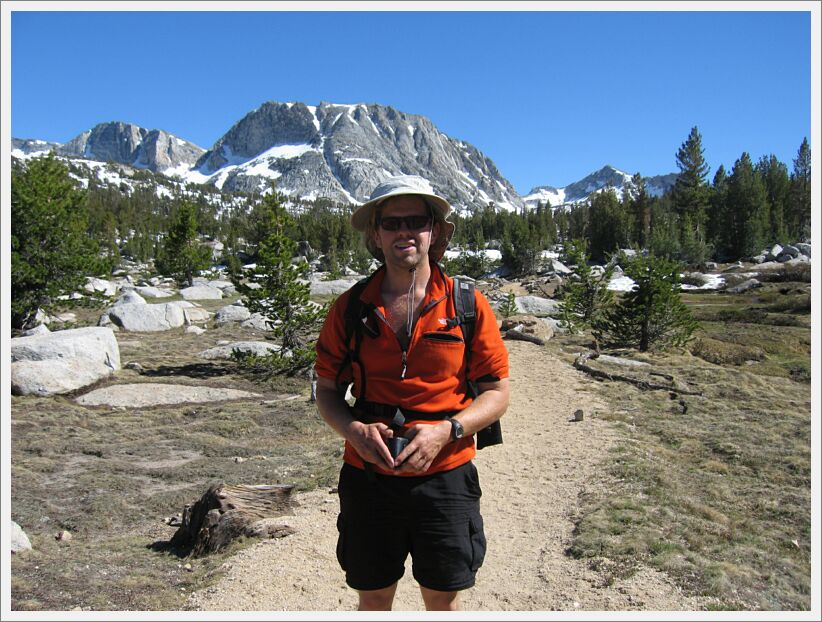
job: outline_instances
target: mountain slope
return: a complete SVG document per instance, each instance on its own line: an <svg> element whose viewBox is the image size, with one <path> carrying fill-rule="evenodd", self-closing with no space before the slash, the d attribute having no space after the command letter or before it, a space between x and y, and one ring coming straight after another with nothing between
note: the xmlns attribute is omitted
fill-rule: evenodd
<svg viewBox="0 0 822 622"><path fill-rule="evenodd" d="M131 124L119 122L100 123L56 149L59 155L103 161L111 161L166 174L187 171L205 151L201 147L161 130L150 130Z"/></svg>
<svg viewBox="0 0 822 622"><path fill-rule="evenodd" d="M632 186L631 180L633 176L608 165L582 179L563 188L558 188L550 186L539 186L532 189L523 199L527 207L534 208L540 203L547 204L553 206L572 204L586 201L591 195L601 191L608 187L613 187L620 199L627 186ZM674 185L677 173L644 178L647 192L652 196L660 196L669 190Z"/></svg>
<svg viewBox="0 0 822 622"><path fill-rule="evenodd" d="M238 121L199 161L189 179L228 190L264 191L271 180L276 180L279 191L311 198L320 196L341 202L364 202L378 183L389 176L400 174L420 174L456 206L467 209L483 207L490 202L509 210L522 208L522 201L512 186L501 174L492 161L471 145L451 138L440 132L429 119L376 104L345 105L322 103L316 107L298 103L267 102Z"/></svg>
<svg viewBox="0 0 822 622"><path fill-rule="evenodd" d="M493 162L474 146L441 133L425 116L404 113L391 107L374 104L343 105L324 102L315 107L300 103L266 102L240 119L208 150L161 130L149 130L132 124L120 122L101 123L62 145L33 139L12 139L12 155L22 159L54 149L58 155L88 162L90 170L98 171L98 162L113 162L133 168L150 170L186 183L203 184L225 192L258 195L268 190L273 180L280 193L307 200L322 198L345 204L365 202L375 186L387 177L399 174L423 175L458 211L471 212L492 203L499 208L518 211L543 205L557 206L580 203L609 186L621 197L632 176L609 165L566 187L538 186L521 198ZM672 187L677 174L644 178L650 195L659 196Z"/></svg>

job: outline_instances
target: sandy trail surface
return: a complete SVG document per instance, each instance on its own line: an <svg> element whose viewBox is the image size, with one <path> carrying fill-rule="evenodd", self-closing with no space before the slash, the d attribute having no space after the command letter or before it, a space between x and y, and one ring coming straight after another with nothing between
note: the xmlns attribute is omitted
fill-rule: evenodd
<svg viewBox="0 0 822 622"><path fill-rule="evenodd" d="M596 470L617 437L610 425L596 416L608 407L596 397L596 383L544 348L525 342L509 341L512 390L510 407L503 419L504 444L480 451L476 460L483 492L482 509L489 548L475 586L461 595L463 609L521 611L702 610L699 600L684 596L666 575L646 567L628 578L606 581L605 575L590 568L588 563L564 554L570 544L581 492L604 485ZM217 584L191 595L190 606L199 610L244 611L350 611L357 608L357 594L346 586L335 556L338 497L326 488L297 496L295 515L279 519L297 530L293 536L258 543L234 556L226 565L226 574ZM417 611L424 609L418 586L411 576L409 559L395 599L394 610ZM574 410L583 409L584 421L573 422Z"/></svg>

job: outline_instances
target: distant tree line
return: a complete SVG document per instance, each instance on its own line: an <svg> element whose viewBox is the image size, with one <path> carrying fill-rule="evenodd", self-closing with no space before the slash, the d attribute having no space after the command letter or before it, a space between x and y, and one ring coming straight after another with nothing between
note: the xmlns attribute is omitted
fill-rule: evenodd
<svg viewBox="0 0 822 622"><path fill-rule="evenodd" d="M575 239L586 240L593 261L601 261L618 249L634 247L647 249L654 255L698 265L709 259L724 261L753 256L770 244L809 239L811 218L810 173L810 149L806 138L801 144L790 175L786 165L773 156L763 157L755 164L746 152L740 156L729 174L722 165L708 183L709 169L704 159L701 136L695 126L676 155L679 175L671 191L660 197L650 197L641 174L636 174L620 199L614 189L605 189L586 202L555 213L558 240L562 242Z"/></svg>
<svg viewBox="0 0 822 622"><path fill-rule="evenodd" d="M787 166L772 155L755 162L744 152L728 173L721 165L709 183L700 133L695 126L676 154L679 175L672 191L660 197L651 197L639 172L620 196L610 187L581 204L557 207L542 204L521 214L498 209L492 204L469 215L455 213L456 232L451 246L465 251L450 264L450 269L478 277L494 266L481 251L491 248L501 251L501 262L514 274L533 273L541 267L542 251L575 240L584 242L593 261L601 262L619 248L646 248L654 255L691 264L751 256L770 243L802 240L810 236L811 204L811 157L807 138L801 143L790 174ZM98 182L82 163L61 161L52 154L23 163L16 160L12 170L12 286L15 323L21 325L31 321L33 310L78 287L77 273L107 275L126 257L139 262L154 262L186 283L209 260L198 244L214 239L223 243L222 261L236 275L244 263L257 260L267 218L264 197L269 193L225 192L211 186L186 186L150 171L125 172L117 163L105 166L131 184ZM349 219L353 207L322 199L310 201L281 196L293 216L285 232L309 259L320 259L320 267L336 278L347 266L366 273L371 261ZM60 278L55 278L49 266L61 267ZM90 179L83 189L77 179Z"/></svg>

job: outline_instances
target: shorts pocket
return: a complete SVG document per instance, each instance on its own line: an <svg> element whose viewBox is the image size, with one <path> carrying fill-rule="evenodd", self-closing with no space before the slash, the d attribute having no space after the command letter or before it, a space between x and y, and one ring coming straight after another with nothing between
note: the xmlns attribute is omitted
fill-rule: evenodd
<svg viewBox="0 0 822 622"><path fill-rule="evenodd" d="M337 520L338 538L336 548L336 556L339 564L342 570L346 572L345 553L346 538L345 529L345 521L342 514L339 514Z"/></svg>
<svg viewBox="0 0 822 622"><path fill-rule="evenodd" d="M486 538L484 532L484 525L481 515L477 515L469 517L469 531L472 556L471 571L476 572L481 566L485 557L487 546Z"/></svg>

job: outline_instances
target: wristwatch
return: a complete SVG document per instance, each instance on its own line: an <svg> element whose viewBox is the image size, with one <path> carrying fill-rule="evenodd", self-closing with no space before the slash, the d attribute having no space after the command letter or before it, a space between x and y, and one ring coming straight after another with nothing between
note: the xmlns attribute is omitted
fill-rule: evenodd
<svg viewBox="0 0 822 622"><path fill-rule="evenodd" d="M450 423L452 428L451 433L451 440L455 441L462 438L464 435L464 429L462 425L459 421L454 418L446 418Z"/></svg>

